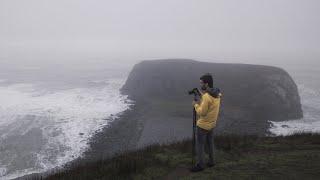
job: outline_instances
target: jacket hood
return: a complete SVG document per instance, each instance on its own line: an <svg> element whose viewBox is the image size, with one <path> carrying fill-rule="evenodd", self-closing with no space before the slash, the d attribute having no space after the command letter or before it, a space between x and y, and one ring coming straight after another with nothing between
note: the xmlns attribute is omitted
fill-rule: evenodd
<svg viewBox="0 0 320 180"><path fill-rule="evenodd" d="M215 87L207 89L207 91L209 94L210 95L214 97L214 98L218 98L222 96L222 93L220 89Z"/></svg>

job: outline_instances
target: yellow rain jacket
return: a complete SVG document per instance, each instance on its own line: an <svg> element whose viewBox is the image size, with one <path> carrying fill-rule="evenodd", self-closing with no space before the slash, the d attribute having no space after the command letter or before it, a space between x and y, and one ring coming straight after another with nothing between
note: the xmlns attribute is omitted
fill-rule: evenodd
<svg viewBox="0 0 320 180"><path fill-rule="evenodd" d="M198 118L196 125L201 128L206 130L210 130L216 126L218 116L220 107L220 101L222 94L221 92L218 92L218 94L214 96L216 96L216 98L211 95L213 94L206 92L201 97L201 99L200 104L195 104L194 107L196 111Z"/></svg>

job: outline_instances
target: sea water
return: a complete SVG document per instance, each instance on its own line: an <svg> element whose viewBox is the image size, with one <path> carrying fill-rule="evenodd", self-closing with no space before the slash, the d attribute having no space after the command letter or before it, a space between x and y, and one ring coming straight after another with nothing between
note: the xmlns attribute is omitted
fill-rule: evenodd
<svg viewBox="0 0 320 180"><path fill-rule="evenodd" d="M89 147L89 141L92 136L110 123L115 117L130 107L133 102L124 95L120 94L119 89L124 84L131 67L115 68L119 65L90 63L84 66L72 65L65 66L61 64L52 64L45 66L7 65L1 64L0 71L0 179L10 179L36 172L43 172L50 169L63 166L67 162L81 156ZM298 131L320 132L320 70L315 66L287 66L282 66L292 77L297 85L301 100L304 117L301 119L278 122L271 121L272 127L268 130L275 135L288 135Z"/></svg>
<svg viewBox="0 0 320 180"><path fill-rule="evenodd" d="M303 64L297 65L282 65L282 68L286 70L291 76L297 85L299 94L300 96L303 113L303 118L299 119L283 121L279 122L270 121L272 127L268 130L274 135L288 135L299 132L309 132L320 133L320 69L317 65L307 64L301 65Z"/></svg>
<svg viewBox="0 0 320 180"><path fill-rule="evenodd" d="M122 112L129 108L132 102L125 96L120 94L119 89L125 82L128 70L124 70L120 68L111 67L107 64L97 66L91 65L79 67L73 66L65 67L60 65L56 65L41 67L35 65L31 66L4 66L0 67L0 179L10 179L37 172L41 172L64 165L67 162L81 156L89 147L89 141L92 136L106 126Z"/></svg>

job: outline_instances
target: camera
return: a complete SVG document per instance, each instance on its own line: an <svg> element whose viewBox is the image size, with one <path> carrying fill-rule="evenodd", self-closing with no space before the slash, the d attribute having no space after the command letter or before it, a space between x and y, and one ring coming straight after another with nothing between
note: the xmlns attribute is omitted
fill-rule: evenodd
<svg viewBox="0 0 320 180"><path fill-rule="evenodd" d="M191 95L193 94L195 96L201 96L201 94L199 90L197 89L199 88L193 88L192 90L188 91L188 94Z"/></svg>

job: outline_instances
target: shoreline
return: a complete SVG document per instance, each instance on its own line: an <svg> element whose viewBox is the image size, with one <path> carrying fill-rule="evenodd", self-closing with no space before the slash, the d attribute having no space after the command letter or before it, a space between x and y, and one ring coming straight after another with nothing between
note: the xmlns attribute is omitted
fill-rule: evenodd
<svg viewBox="0 0 320 180"><path fill-rule="evenodd" d="M56 173L58 171L63 171L76 165L78 166L84 164L110 158L125 152L136 150L151 144L141 144L142 140L149 137L142 137L143 133L143 128L146 122L151 118L148 114L153 112L150 107L145 105L146 102L141 103L134 103L126 110L122 112L107 126L103 127L101 131L97 133L89 139L89 148L82 155L82 156L68 162L61 167L55 169L51 169L47 171L39 173L34 173L15 178L15 180L26 179L32 179L41 176L44 178L49 175ZM265 136L270 136L268 128L266 129ZM268 125L270 129L270 124L268 121Z"/></svg>
<svg viewBox="0 0 320 180"><path fill-rule="evenodd" d="M232 64L228 65L221 63L201 63L192 60L185 63L178 62L178 60L170 61L144 61L134 66L126 82L120 90L121 94L126 94L134 103L129 106L129 109L119 113L114 119L111 115L112 121L91 137L88 141L89 146L81 156L68 162L57 169L63 171L76 165L80 165L109 158L125 152L139 149L151 144L157 143L164 144L185 139L190 139L192 132L192 123L191 98L183 91L196 86L195 82L198 80L199 75L195 73L187 73L180 68L185 69L195 68L202 71L208 69L207 71L214 71L217 78L217 85L226 91L229 96L225 96L225 101L221 105L221 109L219 117L220 121L215 128L214 135L235 134L255 134L259 136L278 136L272 134L270 130L272 123L267 119L272 119L276 121L286 120L299 117L300 116L299 99L299 94L295 91L296 87L294 82L282 68L252 65ZM236 93L240 90L249 93L255 92L255 88L258 90L265 87L265 90L250 99L246 98L242 98ZM283 97L281 93L283 91L293 94L295 98L286 99L286 105L275 106L274 103L279 102L277 97ZM45 177L58 171L52 169L42 173L34 173L30 175L23 176L20 178L35 177L42 175ZM248 82L243 80L257 74L261 75L260 79L254 79L246 86L241 85ZM233 83L240 88L233 92L230 83ZM269 77L269 73L274 73L278 79L275 80ZM272 89L268 88L267 83L259 83L265 81L272 85ZM264 99L266 96L272 104L265 103ZM234 72L227 75L223 71L228 70ZM144 76L149 73L153 74L154 76ZM158 83L154 83L154 77L155 77ZM277 85L277 83L284 84L283 86ZM244 105L243 101L250 105ZM180 76L173 76L178 73ZM271 111L265 111L266 108ZM251 84L252 88L248 89Z"/></svg>
<svg viewBox="0 0 320 180"><path fill-rule="evenodd" d="M161 109L163 113L165 110L154 104L151 104L140 98L139 102L133 100L133 102L128 109L122 112L112 121L89 139L89 147L81 156L64 164L63 166L45 171L40 173L34 173L15 178L16 180L25 179L32 179L41 176L45 177L55 173L58 171L63 171L73 166L89 163L108 158L130 151L140 149L153 143L142 143L145 141L150 142L148 139L154 137L146 135L153 131L150 126L150 123L155 123L155 119L159 119L158 117L151 117ZM182 127L180 124L176 124L171 127L171 131L169 128L160 128L162 133L168 137L174 128L176 132L180 130L176 130ZM184 134L178 134L178 139L172 140L171 142L191 137L192 125L190 120L190 127ZM189 117L173 116L169 113L160 117L160 119L170 119L172 121L179 119L189 120ZM264 132L264 136L269 136L271 135L269 130L271 122L266 122L266 131ZM158 141L163 143L161 136L157 136Z"/></svg>
<svg viewBox="0 0 320 180"><path fill-rule="evenodd" d="M49 175L53 174L57 171L63 171L72 166L82 164L112 157L116 155L125 151L129 151L135 149L141 133L142 128L141 127L138 120L139 114L137 110L138 104L132 104L128 109L122 112L112 121L100 131L94 135L89 139L89 146L87 150L79 157L70 161L63 165L63 166L47 170L47 171L37 173L33 173L14 178L14 180L31 179L42 176L44 178ZM134 130L131 129L134 128Z"/></svg>

